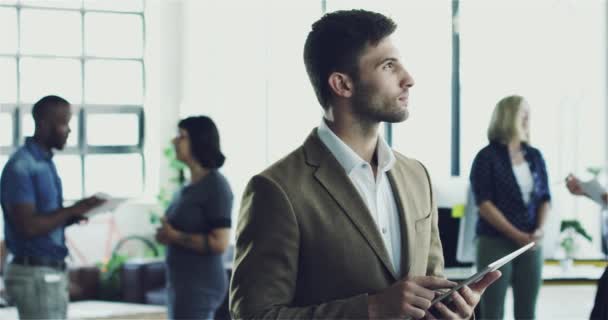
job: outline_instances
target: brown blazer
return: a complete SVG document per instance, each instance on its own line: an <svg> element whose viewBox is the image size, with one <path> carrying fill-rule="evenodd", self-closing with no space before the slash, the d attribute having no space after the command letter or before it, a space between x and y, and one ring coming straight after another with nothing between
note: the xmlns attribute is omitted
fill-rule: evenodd
<svg viewBox="0 0 608 320"><path fill-rule="evenodd" d="M435 275L440 276L443 270L443 257L437 223L437 209L427 171L418 161L407 158L395 152L396 164L388 173L399 211L402 234L402 257L403 275L396 275L379 232L367 207L342 167L318 137L315 129L302 146L260 174L253 177L247 187L243 197L237 228L236 253L230 291L230 308L234 319L251 318L273 318L282 319L305 318L367 318L367 296L387 287L405 276Z"/></svg>

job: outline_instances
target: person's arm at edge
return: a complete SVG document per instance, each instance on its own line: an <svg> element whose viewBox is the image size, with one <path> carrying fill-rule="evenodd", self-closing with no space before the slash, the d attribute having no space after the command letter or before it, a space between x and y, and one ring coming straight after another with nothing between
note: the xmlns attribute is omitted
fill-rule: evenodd
<svg viewBox="0 0 608 320"><path fill-rule="evenodd" d="M198 253L203 255L208 254L221 254L228 248L229 242L230 228L216 228L205 234L188 233L186 232L175 230L170 239L170 243L179 245L195 251Z"/></svg>
<svg viewBox="0 0 608 320"><path fill-rule="evenodd" d="M7 211L7 215L19 230L26 238L30 238L46 234L52 230L65 224L70 221L78 218L91 209L101 204L104 201L95 197L89 197L76 202L73 206L58 209L51 213L43 214L36 213L35 205L30 203L26 203L10 205Z"/></svg>
<svg viewBox="0 0 608 320"><path fill-rule="evenodd" d="M278 183L265 176L258 175L252 178L246 189L242 200L237 229L236 251L233 274L230 289L230 310L233 318L242 319L349 318L368 318L367 301L367 293L339 300L329 301L321 304L302 307L291 307L294 297L298 270L299 246L300 236L296 216L288 196Z"/></svg>

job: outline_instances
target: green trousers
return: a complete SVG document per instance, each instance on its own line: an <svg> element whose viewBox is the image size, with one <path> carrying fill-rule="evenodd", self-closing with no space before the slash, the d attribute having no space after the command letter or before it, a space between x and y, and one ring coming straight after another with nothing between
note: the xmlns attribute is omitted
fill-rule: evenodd
<svg viewBox="0 0 608 320"><path fill-rule="evenodd" d="M501 268L502 276L487 289L482 296L480 303L480 310L481 319L503 319L506 294L509 286L513 287L514 315L515 319L535 319L536 303L542 279L543 256L541 247L537 247L533 250L529 250ZM479 236L477 246L477 263L478 269L482 269L489 264L519 248L517 244L510 240L502 237Z"/></svg>

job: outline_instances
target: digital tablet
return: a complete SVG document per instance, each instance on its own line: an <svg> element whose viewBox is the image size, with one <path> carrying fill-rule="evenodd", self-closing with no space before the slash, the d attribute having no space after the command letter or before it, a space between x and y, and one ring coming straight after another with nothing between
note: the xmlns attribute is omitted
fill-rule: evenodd
<svg viewBox="0 0 608 320"><path fill-rule="evenodd" d="M465 286L477 282L482 278L488 273L496 270L531 248L536 244L532 242L511 253L493 262L486 267L448 291L440 295L434 299L431 303L431 306L442 300L450 296L451 294Z"/></svg>
<svg viewBox="0 0 608 320"><path fill-rule="evenodd" d="M101 213L110 212L114 211L118 207L126 201L127 201L127 198L114 198L107 194L103 193L97 193L92 196L94 196L105 201L100 205L91 209L84 214L88 218L90 218Z"/></svg>

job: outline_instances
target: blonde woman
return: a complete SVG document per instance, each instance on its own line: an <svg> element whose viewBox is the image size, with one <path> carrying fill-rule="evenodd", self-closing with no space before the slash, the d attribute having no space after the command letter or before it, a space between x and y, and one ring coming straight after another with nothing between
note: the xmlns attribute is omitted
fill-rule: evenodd
<svg viewBox="0 0 608 320"><path fill-rule="evenodd" d="M478 268L483 268L491 262L532 241L539 243L543 235L543 226L550 207L550 194L545 163L539 150L529 144L529 105L522 96L513 95L504 98L498 102L494 110L488 132L489 144L480 151L475 158L471 171L470 180L480 216L476 230L478 238L477 263ZM504 302L508 286L513 286L514 304L514 314L516 319L534 319L536 303L540 285L542 280L541 271L543 261L541 248L538 244L535 250L529 251L511 263L501 268L503 276L487 289L480 303L481 319L502 319L504 315Z"/></svg>

